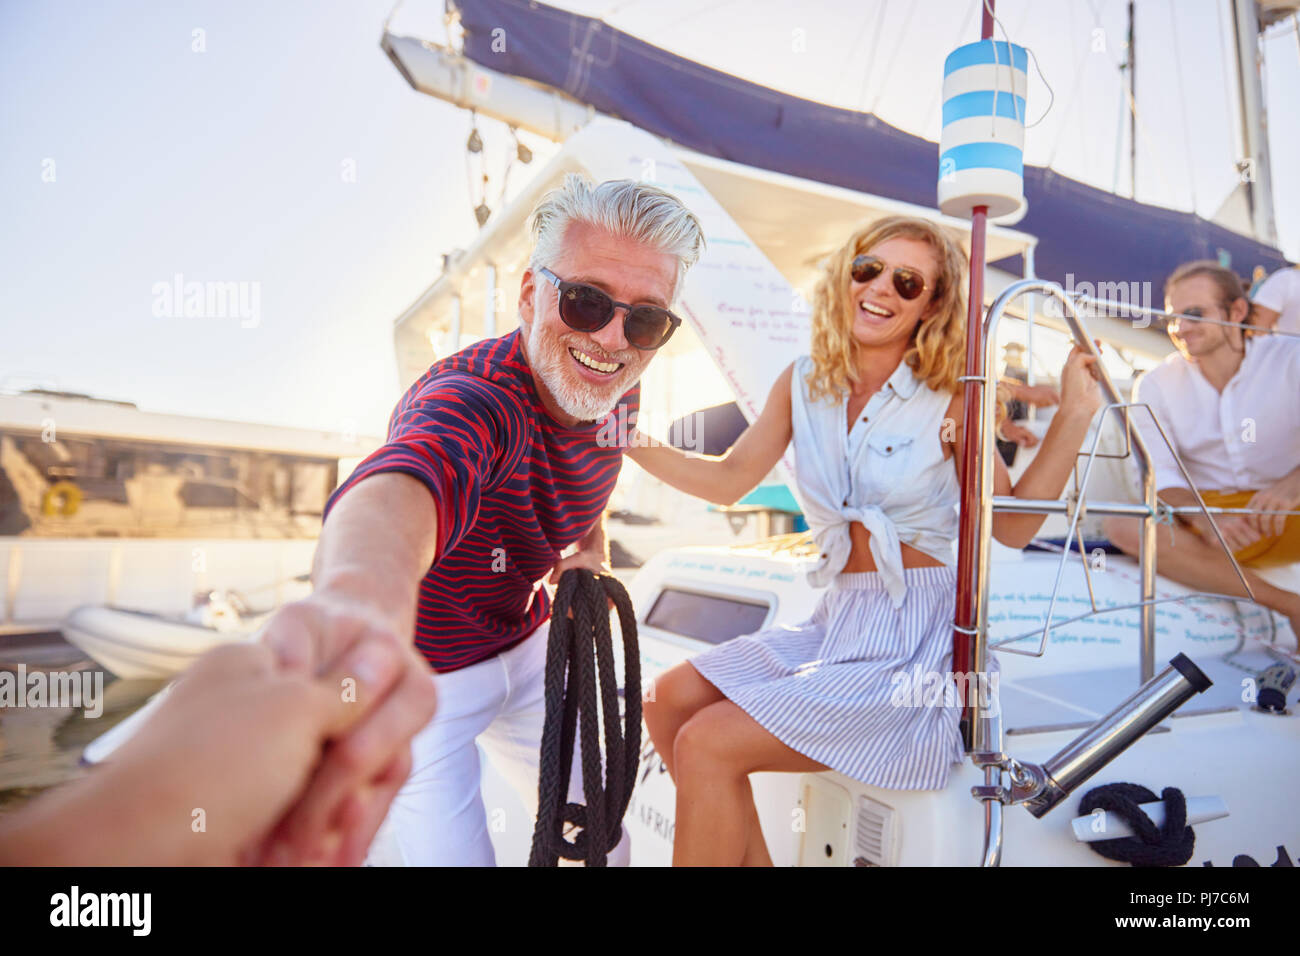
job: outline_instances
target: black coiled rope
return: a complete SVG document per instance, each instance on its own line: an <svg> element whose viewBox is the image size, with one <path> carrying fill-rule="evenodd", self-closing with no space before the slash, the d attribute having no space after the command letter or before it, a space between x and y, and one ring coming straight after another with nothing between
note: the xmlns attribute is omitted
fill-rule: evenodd
<svg viewBox="0 0 1300 956"><path fill-rule="evenodd" d="M540 751L538 814L528 866L557 866L559 858L582 860L590 867L605 866L608 853L618 844L639 763L641 744L640 661L635 618L628 594L616 578L573 567L561 575L552 610L545 674L545 718ZM615 605L622 629L625 677L624 715L621 723L607 599ZM580 723L584 805L567 802L577 728ZM581 829L572 843L565 839L563 830L567 824ZM600 734L603 725L605 766L602 776Z"/></svg>
<svg viewBox="0 0 1300 956"><path fill-rule="evenodd" d="M1131 783L1115 783L1091 789L1082 799L1079 809L1081 816L1099 809L1115 814L1128 824L1136 836L1092 842L1087 845L1100 855L1138 867L1181 866L1190 861L1194 848L1194 831L1186 822L1186 800L1179 788L1165 787L1158 799L1150 789ZM1166 809L1166 818L1163 827L1157 827L1138 805L1163 799Z"/></svg>

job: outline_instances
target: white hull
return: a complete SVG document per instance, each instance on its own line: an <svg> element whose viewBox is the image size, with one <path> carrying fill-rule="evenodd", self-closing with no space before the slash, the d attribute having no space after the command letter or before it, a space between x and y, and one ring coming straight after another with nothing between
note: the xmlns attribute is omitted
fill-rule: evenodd
<svg viewBox="0 0 1300 956"><path fill-rule="evenodd" d="M64 638L119 678L128 679L154 678L164 679L176 676L207 651L224 643L249 639L252 633L251 624L237 631L222 631L152 615L99 606L87 606L76 609L60 625Z"/></svg>
<svg viewBox="0 0 1300 956"><path fill-rule="evenodd" d="M1300 716L1264 714L1243 701L1244 680L1273 661L1266 642L1293 649L1296 639L1282 626L1277 636L1263 609L1219 601L1158 605L1157 661L1185 652L1215 683L1131 747L1041 820L1016 806L1005 809L1004 866L1117 866L1074 837L1073 824L1081 797L1092 787L1120 781L1140 784L1157 793L1172 785L1189 797L1222 802L1228 815L1197 824L1192 865L1228 866L1242 853L1268 866L1282 845L1293 860L1300 851L1300 822L1291 805L1300 787ZM973 866L982 859L983 809L970 795L970 787L984 782L982 773L968 762L956 768L943 791L888 791L834 774L755 774L752 780L765 836L775 865L832 865ZM1123 611L1052 631L1046 656L1036 658L1000 653L1000 696L1008 753L1023 762L1041 763L1130 694L1138 685L1136 611ZM654 626L647 621L665 587L770 602L765 625L799 620L810 614L820 593L807 587L793 559L756 549L693 548L662 552L639 571L628 587L638 614L644 683L710 645ZM631 865L660 866L671 863L674 814L674 787L647 738L626 825L631 835ZM1015 555L998 548L991 590L990 615L1041 621L1056 566L1054 555ZM499 865L523 865L527 859L533 824L516 795L485 761L483 791ZM1112 557L1110 570L1093 577L1099 605L1133 601L1135 567ZM143 711L87 747L86 760L99 761L137 726ZM372 850L372 861L401 859L383 836ZM1079 600L1069 574L1078 573L1077 558L1066 574L1067 608ZM1187 592L1161 579L1160 596Z"/></svg>
<svg viewBox="0 0 1300 956"><path fill-rule="evenodd" d="M275 607L307 595L311 585L295 579L310 572L316 539L174 538L170 539L94 538L42 538L26 536L0 536L0 581L8 585L0 588L0 641L5 633L58 628L66 616L83 604L127 607L167 615L182 616L192 608L195 596L217 588L239 591L257 608Z"/></svg>
<svg viewBox="0 0 1300 956"><path fill-rule="evenodd" d="M1190 797L1217 797L1227 806L1228 816L1196 825L1196 847L1189 865L1228 865L1243 853L1268 866L1284 844L1292 860L1300 850L1300 822L1291 805L1300 784L1300 717L1264 714L1243 701L1243 681L1272 662L1263 645L1274 638L1273 626L1263 608L1219 601L1158 605L1157 669L1177 653L1186 653L1216 683L1106 767L1042 820L1015 806L1005 809L1004 865L1115 865L1075 839L1071 828L1082 796L1092 787L1119 781L1142 784L1156 793L1171 785ZM956 768L944 791L888 791L835 775L754 774L753 786L767 842L776 865L977 865L982 857L983 807L970 796L970 786L983 784L983 773L968 762ZM1006 750L1021 762L1043 762L1138 687L1137 611L1120 611L1053 630L1044 658L999 653ZM691 549L662 554L640 571L630 589L639 616L645 682L710 645L651 627L644 621L662 588L674 585L713 594L767 591L778 601L769 623L794 622L808 615L817 597L788 559L737 550ZM999 548L989 595L995 640L1042 623L1058 556L1028 553L1020 557ZM638 786L628 815L633 865L667 865L671 859L675 792L662 764L647 741ZM1126 604L1136 600L1136 567L1126 560L1108 557L1109 570L1092 576L1099 606ZM1076 555L1067 567L1056 619L1078 614L1088 600ZM1293 649L1295 637L1279 622L1278 646ZM1186 594L1186 590L1160 579L1159 596Z"/></svg>

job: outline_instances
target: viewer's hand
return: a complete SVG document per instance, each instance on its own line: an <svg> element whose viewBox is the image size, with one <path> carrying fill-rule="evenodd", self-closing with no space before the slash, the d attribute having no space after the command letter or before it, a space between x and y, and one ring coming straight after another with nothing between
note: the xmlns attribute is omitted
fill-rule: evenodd
<svg viewBox="0 0 1300 956"><path fill-rule="evenodd" d="M363 642L376 641L391 647L398 658L398 673L372 711L327 749L306 793L267 841L261 862L286 864L311 863L350 865L360 863L393 798L410 771L410 740L433 716L435 701L431 669L415 649L406 625L357 600L320 589L307 598L282 607L263 626L262 640L274 650L283 669L311 676L329 668Z"/></svg>
<svg viewBox="0 0 1300 956"><path fill-rule="evenodd" d="M1059 414L1075 414L1091 418L1103 404L1099 382L1100 376L1097 366L1097 359L1076 345L1069 354L1061 375L1061 397Z"/></svg>
<svg viewBox="0 0 1300 956"><path fill-rule="evenodd" d="M182 675L154 714L99 768L16 811L0 844L0 863L26 865L231 865L257 858L259 846L280 818L301 796L325 748L367 716L400 676L401 660L392 644L365 639L318 675L281 669L269 648L256 644L230 644L211 650Z"/></svg>
<svg viewBox="0 0 1300 956"><path fill-rule="evenodd" d="M1260 510L1287 511L1300 509L1300 469L1297 469L1269 488L1257 492L1248 502L1247 507ZM1259 537L1282 535L1288 515L1257 515L1243 516L1259 534Z"/></svg>

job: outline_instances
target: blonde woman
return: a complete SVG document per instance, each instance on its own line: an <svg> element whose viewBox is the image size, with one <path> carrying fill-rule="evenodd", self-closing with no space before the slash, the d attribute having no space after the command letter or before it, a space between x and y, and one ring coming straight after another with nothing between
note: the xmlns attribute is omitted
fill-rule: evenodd
<svg viewBox="0 0 1300 956"><path fill-rule="evenodd" d="M678 489L722 505L736 502L772 469L794 438L797 481L820 557L808 580L827 589L810 620L733 639L671 670L657 680L644 711L649 732L677 787L674 865L772 865L758 822L748 775L754 772L813 772L832 769L869 784L898 789L935 789L945 787L952 764L962 759L957 706L894 706L899 675L949 674L956 581L953 550L957 529L957 449L961 447L963 403L957 381L964 365L964 253L940 228L925 220L892 216L861 229L832 256L815 294L811 350L780 374L760 416L722 457L697 457L654 443L627 452L639 465ZM1059 496L1100 399L1091 357L1076 349L1063 369L1061 403L1037 456L1013 490L1000 458L996 458L995 494L1041 499ZM994 518L994 535L1012 547L1024 547L1043 520L1040 516L1000 514Z"/></svg>

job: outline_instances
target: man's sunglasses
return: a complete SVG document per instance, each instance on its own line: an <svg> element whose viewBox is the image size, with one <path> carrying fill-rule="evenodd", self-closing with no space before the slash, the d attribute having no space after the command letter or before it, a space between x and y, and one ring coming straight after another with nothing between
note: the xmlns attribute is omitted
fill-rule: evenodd
<svg viewBox="0 0 1300 956"><path fill-rule="evenodd" d="M1181 317L1195 321L1206 317L1206 310L1198 306L1194 306L1186 309L1181 313ZM1177 331L1181 324L1179 316L1173 316L1168 321L1167 328L1172 331Z"/></svg>
<svg viewBox="0 0 1300 956"><path fill-rule="evenodd" d="M547 268L540 268L539 273L558 290L559 313L563 322L572 329L586 333L596 332L608 324L619 308L625 309L624 334L630 345L642 350L654 350L666 344L682 320L666 309L650 305L633 305L616 301L600 289L585 284L563 281Z"/></svg>
<svg viewBox="0 0 1300 956"><path fill-rule="evenodd" d="M926 289L925 277L917 271L904 267L898 267L893 270L893 284L899 295L906 300L914 300ZM882 273L887 266L883 260L875 256L863 254L855 257L851 263L850 274L854 281L864 283L872 281Z"/></svg>

